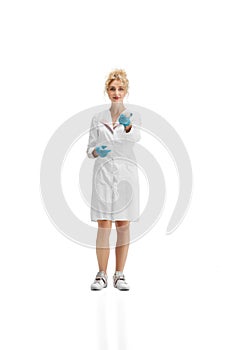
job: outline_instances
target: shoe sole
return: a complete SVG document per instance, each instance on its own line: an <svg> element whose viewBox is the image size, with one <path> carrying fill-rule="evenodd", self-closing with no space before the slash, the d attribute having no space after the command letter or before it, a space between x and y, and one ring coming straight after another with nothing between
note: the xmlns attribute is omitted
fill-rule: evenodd
<svg viewBox="0 0 233 350"><path fill-rule="evenodd" d="M131 289L117 289L120 291L129 291Z"/></svg>
<svg viewBox="0 0 233 350"><path fill-rule="evenodd" d="M101 291L102 289L107 287L107 285L102 288L99 288L101 289L91 287L91 290L96 291Z"/></svg>
<svg viewBox="0 0 233 350"><path fill-rule="evenodd" d="M131 289L129 288L124 288L120 289L115 286L113 287L117 289L120 291L129 291Z"/></svg>

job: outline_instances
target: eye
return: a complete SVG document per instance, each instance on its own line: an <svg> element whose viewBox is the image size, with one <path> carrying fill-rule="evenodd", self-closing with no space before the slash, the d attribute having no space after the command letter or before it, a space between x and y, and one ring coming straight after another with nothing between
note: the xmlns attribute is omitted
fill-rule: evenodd
<svg viewBox="0 0 233 350"><path fill-rule="evenodd" d="M119 90L122 91L125 89L122 87L120 87Z"/></svg>
<svg viewBox="0 0 233 350"><path fill-rule="evenodd" d="M111 91L115 91L115 87L110 87L109 90Z"/></svg>

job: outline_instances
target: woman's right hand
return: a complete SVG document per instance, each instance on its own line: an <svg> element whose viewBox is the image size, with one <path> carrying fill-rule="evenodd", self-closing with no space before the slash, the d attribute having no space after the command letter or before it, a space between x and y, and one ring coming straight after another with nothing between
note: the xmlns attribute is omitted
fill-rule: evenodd
<svg viewBox="0 0 233 350"><path fill-rule="evenodd" d="M97 147L95 148L95 152L101 157L106 157L109 152L111 152L111 150L107 150L106 147L108 146L103 145L99 147Z"/></svg>

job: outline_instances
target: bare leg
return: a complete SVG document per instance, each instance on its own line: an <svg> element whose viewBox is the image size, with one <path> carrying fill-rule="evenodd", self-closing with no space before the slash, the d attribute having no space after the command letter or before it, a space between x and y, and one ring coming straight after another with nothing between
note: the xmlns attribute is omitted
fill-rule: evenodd
<svg viewBox="0 0 233 350"><path fill-rule="evenodd" d="M130 222L128 221L117 221L115 222L117 233L117 239L115 251L116 259L116 271L123 271L125 264L128 252L129 247L130 235Z"/></svg>
<svg viewBox="0 0 233 350"><path fill-rule="evenodd" d="M99 267L99 271L103 271L107 274L107 266L110 252L109 243L109 236L111 231L112 225L112 221L108 220L98 220L98 229L96 243L96 253Z"/></svg>

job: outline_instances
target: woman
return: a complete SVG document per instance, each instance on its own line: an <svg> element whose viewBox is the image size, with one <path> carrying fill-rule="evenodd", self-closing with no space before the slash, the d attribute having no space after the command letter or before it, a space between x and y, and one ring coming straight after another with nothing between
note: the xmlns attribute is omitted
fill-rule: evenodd
<svg viewBox="0 0 233 350"><path fill-rule="evenodd" d="M107 287L107 267L110 250L109 245L109 237L114 220L117 233L117 239L115 251L116 259L116 267L113 279L113 286L120 290L130 290L129 284L126 281L123 272L128 252L130 237L130 221L138 221L139 215L139 191L138 174L135 155L134 156L133 147L136 142L140 140L140 131L141 119L139 113L128 110L124 105L123 101L128 91L128 80L124 70L114 70L109 75L105 83L105 89L111 102L110 108L95 114L92 119L87 152L88 157L95 159L92 187L91 212L91 220L99 223L96 242L96 251L99 268L99 270L94 281L91 285L91 290L100 290Z"/></svg>

